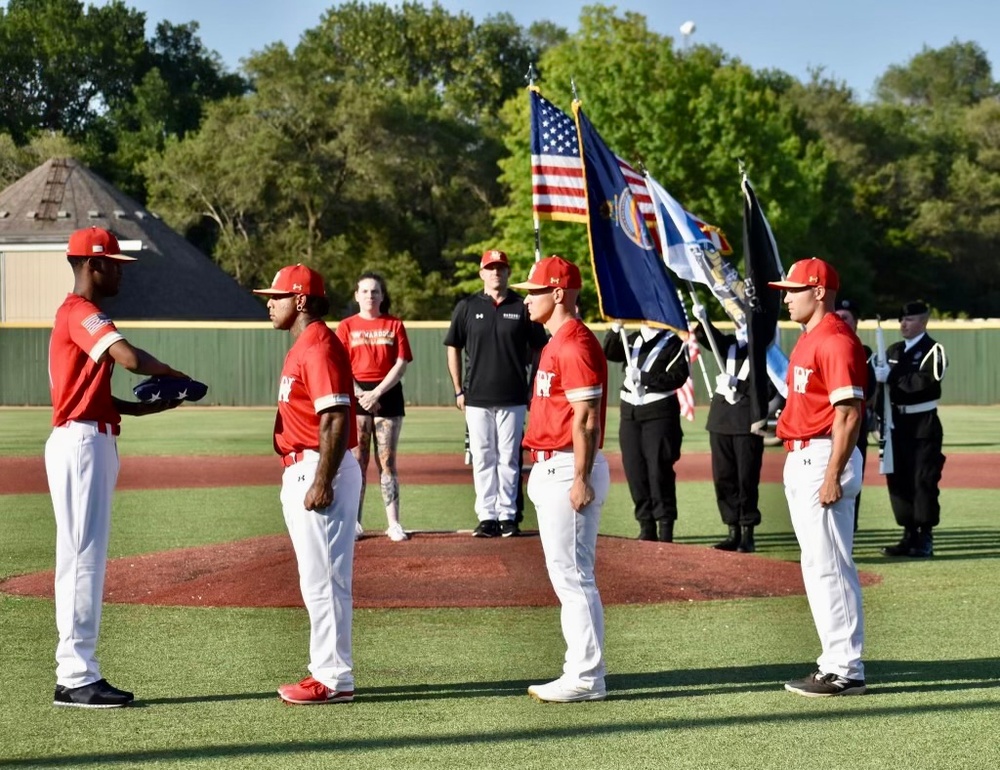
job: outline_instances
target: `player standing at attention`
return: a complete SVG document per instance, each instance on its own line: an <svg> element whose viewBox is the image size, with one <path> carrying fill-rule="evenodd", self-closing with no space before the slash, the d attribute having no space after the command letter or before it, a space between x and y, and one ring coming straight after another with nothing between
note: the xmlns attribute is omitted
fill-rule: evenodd
<svg viewBox="0 0 1000 770"><path fill-rule="evenodd" d="M778 420L777 433L788 451L784 469L784 486L793 526L801 551L801 566L807 597L821 644L818 670L804 679L786 682L786 690L809 697L863 694L866 689L862 653L864 633L860 582L852 555L855 501L862 484L862 464L857 442L864 411L867 365L860 340L834 310L839 279L833 267L816 257L794 263L785 280L769 283L770 287L784 290L791 320L805 327L789 358L787 402Z"/></svg>
<svg viewBox="0 0 1000 770"><path fill-rule="evenodd" d="M528 482L528 495L535 506L548 575L561 604L561 629L567 646L562 676L552 682L529 686L528 693L537 700L554 703L605 699L604 624L603 608L595 580L594 567L601 512L610 484L608 465L599 450L603 443L607 394L607 363L600 342L575 314L577 296L582 285L579 268L558 256L550 256L534 264L526 281L513 287L529 291L525 301L532 321L542 323L553 336L542 350L534 383L529 424L524 443L534 462Z"/></svg>
<svg viewBox="0 0 1000 770"><path fill-rule="evenodd" d="M444 342L447 347L447 365L455 391L456 407L465 413L476 495L475 510L478 521L473 537L511 537L519 534L519 501L521 486L521 446L528 393L527 369L537 363L538 352L547 341L543 326L530 321L522 297L507 288L510 270L507 254L491 248L482 254L479 275L483 282L483 290L460 300L456 306ZM468 363L463 381L462 349L465 349Z"/></svg>
<svg viewBox="0 0 1000 770"><path fill-rule="evenodd" d="M267 304L273 328L290 332L293 342L281 370L273 444L284 465L280 498L286 525L296 555L301 592L310 622L310 675L295 684L281 685L277 692L285 703L304 705L347 702L354 700L352 649L352 579L356 517L361 487L361 471L351 450L357 443L352 394L353 386L349 360L344 347L322 319L330 310L322 275L300 264L280 269L269 288L253 291L270 297Z"/></svg>
<svg viewBox="0 0 1000 770"><path fill-rule="evenodd" d="M122 254L116 237L107 230L93 227L72 232L66 253L74 274L74 287L56 313L49 349L49 372L53 430L45 445L45 464L56 524L55 605L57 632L55 706L110 708L126 706L134 700L134 694L114 687L101 676L96 654L101 617L113 494L119 470L116 436L120 434L120 415L145 416L178 406L180 401L141 403L124 401L112 396L111 377L116 363L137 374L180 377L185 375L128 343L99 306L102 300L119 294L123 263L136 260Z"/></svg>
<svg viewBox="0 0 1000 770"><path fill-rule="evenodd" d="M356 534L360 537L363 533L361 522L366 486L366 477L372 444L374 443L376 467L379 473L381 493L387 519L386 535L396 543L409 539L401 525L397 460L398 445L405 411L402 378L413 357L404 325L400 319L388 314L391 301L384 279L378 273L366 272L358 279L355 296L360 312L338 323L336 334L348 352L354 379L354 391L357 407L356 423L359 439L354 451L362 472L361 496L357 513Z"/></svg>

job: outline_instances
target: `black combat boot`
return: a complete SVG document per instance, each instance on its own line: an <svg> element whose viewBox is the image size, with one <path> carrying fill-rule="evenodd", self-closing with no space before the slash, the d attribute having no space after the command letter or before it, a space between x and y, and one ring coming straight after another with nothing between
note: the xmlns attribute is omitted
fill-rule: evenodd
<svg viewBox="0 0 1000 770"><path fill-rule="evenodd" d="M658 540L662 542L673 543L673 536L674 520L670 519L661 519L658 523Z"/></svg>
<svg viewBox="0 0 1000 770"><path fill-rule="evenodd" d="M727 538L714 545L714 549L725 551L736 551L739 546L741 539L740 528L736 525L729 525Z"/></svg>
<svg viewBox="0 0 1000 770"><path fill-rule="evenodd" d="M928 526L919 529L915 538L912 543L907 555L912 558L929 558L933 556L933 541L932 528Z"/></svg>
<svg viewBox="0 0 1000 770"><path fill-rule="evenodd" d="M883 547L880 550L883 555L891 557L899 557L908 556L917 539L918 535L916 528L907 527L904 530L902 537L899 542L895 545Z"/></svg>
<svg viewBox="0 0 1000 770"><path fill-rule="evenodd" d="M751 553L755 552L754 525L746 525L741 527L741 536L740 543L737 550L742 553Z"/></svg>
<svg viewBox="0 0 1000 770"><path fill-rule="evenodd" d="M652 520L644 521L639 521L640 527L640 531L637 539L641 541L657 541L657 537L656 522Z"/></svg>

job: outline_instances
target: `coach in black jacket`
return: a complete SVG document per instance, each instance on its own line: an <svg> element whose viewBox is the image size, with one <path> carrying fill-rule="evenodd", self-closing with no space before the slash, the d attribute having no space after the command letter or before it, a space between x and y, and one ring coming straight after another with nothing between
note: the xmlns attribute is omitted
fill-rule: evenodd
<svg viewBox="0 0 1000 770"><path fill-rule="evenodd" d="M700 322L694 326L695 335L704 350L710 345L706 332L712 335L726 370L717 378L717 387L712 399L706 425L709 432L713 479L717 503L723 523L728 526L728 536L713 547L720 550L750 553L755 551L754 528L760 524L761 516L758 506L760 477L764 445L763 436L751 433L751 412L748 381L747 345L739 342L736 335L723 333L706 320L704 327Z"/></svg>
<svg viewBox="0 0 1000 770"><path fill-rule="evenodd" d="M894 472L887 475L888 490L895 519L905 530L899 543L881 549L886 556L925 558L933 555L933 530L940 522L939 484L945 459L942 453L943 433L936 407L941 395L941 384L947 365L944 348L925 333L930 311L924 302L909 302L901 309L900 324L903 341L891 345L886 352L887 364L883 367L875 366L876 379L886 384L892 408L892 443Z"/></svg>
<svg viewBox="0 0 1000 770"><path fill-rule="evenodd" d="M621 393L619 440L624 469L640 528L639 539L672 542L677 513L675 462L680 458L683 435L680 424L680 409L676 390L684 385L689 375L686 351L680 338L671 331L644 326L627 336L627 348L622 342L620 325L616 322L605 337L603 348L608 361L624 362L625 377Z"/></svg>

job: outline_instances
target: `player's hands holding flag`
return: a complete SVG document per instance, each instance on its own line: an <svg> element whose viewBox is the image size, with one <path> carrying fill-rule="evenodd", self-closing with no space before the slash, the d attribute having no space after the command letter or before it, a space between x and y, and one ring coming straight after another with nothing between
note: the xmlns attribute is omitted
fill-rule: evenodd
<svg viewBox="0 0 1000 770"><path fill-rule="evenodd" d="M887 382L890 370L890 366L887 364L877 364L873 367L876 381L883 384Z"/></svg>

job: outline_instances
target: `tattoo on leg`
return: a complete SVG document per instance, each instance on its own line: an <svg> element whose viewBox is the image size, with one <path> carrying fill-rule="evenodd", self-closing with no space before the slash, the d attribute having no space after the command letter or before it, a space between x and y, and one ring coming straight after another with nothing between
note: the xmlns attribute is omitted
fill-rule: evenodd
<svg viewBox="0 0 1000 770"><path fill-rule="evenodd" d="M388 418L375 417L374 434L376 457L376 464L379 470L383 502L387 507L393 503L397 503L399 498L399 491L397 467L396 462L398 443L403 419L401 416Z"/></svg>

